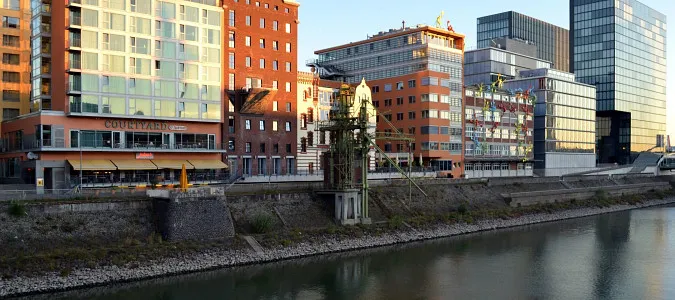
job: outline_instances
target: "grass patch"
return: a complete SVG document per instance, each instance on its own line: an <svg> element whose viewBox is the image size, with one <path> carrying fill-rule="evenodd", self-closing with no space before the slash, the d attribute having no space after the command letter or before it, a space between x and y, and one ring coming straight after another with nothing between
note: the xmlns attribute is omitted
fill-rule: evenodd
<svg viewBox="0 0 675 300"><path fill-rule="evenodd" d="M8 207L8 213L10 216L17 217L22 217L27 216L27 212L24 204L18 201L11 201L9 206Z"/></svg>
<svg viewBox="0 0 675 300"><path fill-rule="evenodd" d="M254 216L250 222L251 230L252 228L253 233L260 234L268 233L272 231L274 226L274 220L272 216L266 213L259 213Z"/></svg>

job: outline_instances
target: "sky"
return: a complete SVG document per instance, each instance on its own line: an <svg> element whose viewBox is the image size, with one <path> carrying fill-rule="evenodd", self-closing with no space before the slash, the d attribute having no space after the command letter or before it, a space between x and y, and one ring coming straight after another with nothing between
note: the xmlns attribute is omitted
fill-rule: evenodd
<svg viewBox="0 0 675 300"><path fill-rule="evenodd" d="M398 0L298 0L300 3L298 60L301 67L308 60L316 57L314 51L365 39L370 35L393 28L400 28L404 19L407 27L422 24L434 25L437 16L444 10L446 20L450 21L455 31L465 35L467 49L476 48L476 19L479 17L512 10L569 29L569 0L546 0L542 1L522 0L486 0L474 1L440 0L420 0L416 1ZM672 87L675 82L675 51L667 50L667 70L668 134L672 136L672 144L675 144L675 91ZM640 0L646 5L665 14L668 22L675 22L675 0ZM675 41L675 27L667 26L667 41ZM308 68L300 69L308 72Z"/></svg>

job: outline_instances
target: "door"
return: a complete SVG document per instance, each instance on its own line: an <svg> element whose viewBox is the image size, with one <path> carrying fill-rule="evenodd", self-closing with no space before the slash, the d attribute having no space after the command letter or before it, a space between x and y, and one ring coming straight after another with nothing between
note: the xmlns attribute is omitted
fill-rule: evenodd
<svg viewBox="0 0 675 300"><path fill-rule="evenodd" d="M112 134L112 142L113 148L124 148L124 146L122 138L122 133L119 131L113 131Z"/></svg>

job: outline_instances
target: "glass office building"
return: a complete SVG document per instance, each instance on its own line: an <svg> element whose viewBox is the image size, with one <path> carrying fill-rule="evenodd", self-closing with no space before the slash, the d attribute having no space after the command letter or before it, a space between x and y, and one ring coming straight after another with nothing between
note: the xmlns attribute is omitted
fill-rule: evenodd
<svg viewBox="0 0 675 300"><path fill-rule="evenodd" d="M504 86L509 89L524 89L533 88L537 101L534 110L534 149L535 171L538 176L559 176L571 173L588 171L594 169L596 165L595 146L596 120L595 121L596 103L595 99L596 93L594 86L576 82L574 74L551 69L537 69L519 72L522 79L506 81Z"/></svg>
<svg viewBox="0 0 675 300"><path fill-rule="evenodd" d="M477 47L480 48L492 47L496 46L494 39L501 37L524 40L537 46L537 58L553 62L553 68L564 71L569 71L570 66L569 43L569 32L568 30L522 14L512 11L477 18L477 36L478 40Z"/></svg>
<svg viewBox="0 0 675 300"><path fill-rule="evenodd" d="M576 75L578 81L597 86L597 152L600 163L631 163L640 152L648 150L656 146L657 135L665 134L666 123L666 17L661 13L637 1L631 0L571 0L570 5L571 42L570 52L573 58L572 70Z"/></svg>
<svg viewBox="0 0 675 300"><path fill-rule="evenodd" d="M551 63L540 59L501 49L491 47L489 48L475 50L465 52L464 69L464 81L465 87L482 83L488 85L497 80L500 75L503 80L518 79L520 71L524 70L544 68L551 68Z"/></svg>

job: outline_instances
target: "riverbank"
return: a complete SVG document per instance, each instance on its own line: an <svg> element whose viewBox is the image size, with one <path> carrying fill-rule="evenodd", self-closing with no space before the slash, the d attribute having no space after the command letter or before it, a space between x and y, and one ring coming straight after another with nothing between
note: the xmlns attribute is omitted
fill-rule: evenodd
<svg viewBox="0 0 675 300"><path fill-rule="evenodd" d="M267 247L260 253L248 249L230 250L206 250L201 253L169 258L151 262L145 265L129 264L122 266L113 265L96 268L80 268L66 274L56 272L34 277L22 276L0 280L0 297L50 292L117 282L125 282L248 264L256 264L323 254L368 248L433 239L477 232L595 215L675 203L675 197L669 196L662 199L644 201L632 204L621 204L598 208L596 203L588 203L596 206L559 210L555 210L556 206L550 206L542 212L506 218L499 216L495 218L457 223L416 224L398 227L373 234L347 238L341 235L327 233L318 239L314 236L288 246Z"/></svg>

